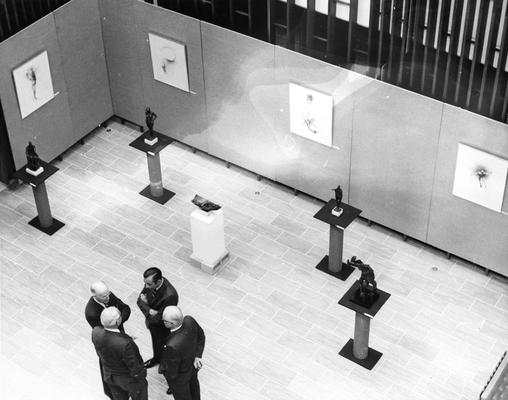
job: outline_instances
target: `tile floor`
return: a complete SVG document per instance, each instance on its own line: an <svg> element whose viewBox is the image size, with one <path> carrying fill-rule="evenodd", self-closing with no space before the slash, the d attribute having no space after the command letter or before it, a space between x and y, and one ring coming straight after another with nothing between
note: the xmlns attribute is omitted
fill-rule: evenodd
<svg viewBox="0 0 508 400"><path fill-rule="evenodd" d="M145 156L127 145L140 133L113 121L109 130L99 129L88 136L85 144L72 147L56 165L61 169L47 183L53 215L67 224L51 238L26 224L36 214L31 189L25 185L10 189L0 188L1 306L1 393L3 399L103 399L97 361L83 313L92 280L103 279L117 295L129 303L134 311L125 328L135 337L145 359L150 356L150 338L134 301L142 286L141 273L149 266L159 266L179 292L183 311L194 316L206 330L205 368L200 372L203 400L255 400L422 399L457 400L476 399L497 361L508 346L508 282L497 276L488 276L467 262L444 258L441 253L414 241L403 242L398 234L358 220L345 232L345 257L358 256L375 268L379 287L393 294L371 324L370 345L385 354L373 371L367 371L336 354L353 334L354 314L336 303L359 274L342 283L312 268L327 251L328 227L311 217L323 203L303 195L294 196L292 191L233 166L229 170L224 163L175 142L161 153L164 185L178 194L164 207L137 194L148 182ZM189 201L197 193L224 205L226 241L231 255L224 269L214 277L204 274L189 259L191 248L189 215L195 207ZM166 399L164 380L152 368L149 372L149 399Z"/></svg>

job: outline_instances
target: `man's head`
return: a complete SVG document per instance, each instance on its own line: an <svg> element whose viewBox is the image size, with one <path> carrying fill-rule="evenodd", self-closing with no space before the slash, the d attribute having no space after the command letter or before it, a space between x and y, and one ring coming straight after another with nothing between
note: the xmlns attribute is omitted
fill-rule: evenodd
<svg viewBox="0 0 508 400"><path fill-rule="evenodd" d="M172 329L182 325L183 319L184 317L179 307L175 306L167 306L164 310L162 315L162 319L166 328Z"/></svg>
<svg viewBox="0 0 508 400"><path fill-rule="evenodd" d="M145 284L145 287L149 289L154 289L158 287L162 282L162 273L160 269L154 267L146 270L143 275Z"/></svg>
<svg viewBox="0 0 508 400"><path fill-rule="evenodd" d="M102 324L104 328L115 329L119 327L122 322L121 315L120 311L115 307L106 307L102 312L100 316L101 324Z"/></svg>
<svg viewBox="0 0 508 400"><path fill-rule="evenodd" d="M109 302L110 295L110 291L106 284L102 281L98 281L91 284L90 288L90 292L91 290L92 295L97 301L101 303L106 304Z"/></svg>

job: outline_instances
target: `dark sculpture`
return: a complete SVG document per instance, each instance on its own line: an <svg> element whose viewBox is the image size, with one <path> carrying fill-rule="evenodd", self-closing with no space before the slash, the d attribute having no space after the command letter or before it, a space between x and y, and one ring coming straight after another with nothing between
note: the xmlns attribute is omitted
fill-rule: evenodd
<svg viewBox="0 0 508 400"><path fill-rule="evenodd" d="M149 107L146 107L145 112L145 121L148 128L148 136L150 140L154 139L153 129L155 118L156 120L157 116L154 112L153 113Z"/></svg>
<svg viewBox="0 0 508 400"><path fill-rule="evenodd" d="M343 192L339 184L338 187L335 189L333 189L335 194L335 198L336 206L337 210L340 209L343 196Z"/></svg>
<svg viewBox="0 0 508 400"><path fill-rule="evenodd" d="M27 163L27 169L31 170L32 171L37 171L41 166L41 161L39 157L36 152L35 146L33 145L31 141L28 142L30 143L26 146L25 155L26 153Z"/></svg>
<svg viewBox="0 0 508 400"><path fill-rule="evenodd" d="M192 203L196 205L202 210L206 212L214 211L219 209L222 207L218 205L196 194L194 198L192 199Z"/></svg>
<svg viewBox="0 0 508 400"><path fill-rule="evenodd" d="M377 289L377 284L375 280L375 275L373 269L369 265L365 264L359 259L354 256L346 262L350 266L358 268L361 272L361 275L359 281L359 288L351 300L352 301L357 304L367 308L371 307L374 302L376 301L379 296Z"/></svg>

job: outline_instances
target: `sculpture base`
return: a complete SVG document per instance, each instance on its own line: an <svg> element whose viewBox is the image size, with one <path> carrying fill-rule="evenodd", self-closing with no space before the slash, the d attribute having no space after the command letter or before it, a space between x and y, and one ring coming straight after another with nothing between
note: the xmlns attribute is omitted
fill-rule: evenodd
<svg viewBox="0 0 508 400"><path fill-rule="evenodd" d="M50 226L46 227L42 227L39 220L38 216L28 222L28 224L47 234L51 236L52 235L65 225L65 224L58 220L54 218L52 218L53 223Z"/></svg>
<svg viewBox="0 0 508 400"><path fill-rule="evenodd" d="M379 293L369 293L365 296L363 298L359 296L359 289L355 294L350 300L352 302L356 304L366 308L370 308L377 300L379 297Z"/></svg>
<svg viewBox="0 0 508 400"><path fill-rule="evenodd" d="M151 146L158 142L158 138L156 137L155 137L152 139L144 138L144 142L149 145Z"/></svg>
<svg viewBox="0 0 508 400"><path fill-rule="evenodd" d="M220 268L223 263L227 258L229 256L229 252L226 250L224 253L219 256L217 260L216 260L211 263L206 263L202 262L199 258L194 255L194 253L190 255L190 258L199 263L200 263L200 266L201 270L209 274L215 274Z"/></svg>
<svg viewBox="0 0 508 400"><path fill-rule="evenodd" d="M341 214L342 216L343 210L344 212L343 208L334 207L331 212L332 214L333 215L339 217Z"/></svg>
<svg viewBox="0 0 508 400"><path fill-rule="evenodd" d="M163 194L160 196L153 196L151 193L150 185L149 185L143 189L139 194L152 200L155 201L160 204L164 204L169 200L176 194L166 189L163 189Z"/></svg>
<svg viewBox="0 0 508 400"><path fill-rule="evenodd" d="M37 176L41 174L44 170L45 169L41 166L36 170L35 171L28 168L25 168L25 171L29 174L33 176Z"/></svg>
<svg viewBox="0 0 508 400"><path fill-rule="evenodd" d="M347 280L347 279L355 269L355 268L348 265L342 262L342 267L340 271L334 272L329 269L329 257L327 254L318 264L315 268L343 281Z"/></svg>
<svg viewBox="0 0 508 400"><path fill-rule="evenodd" d="M358 359L354 356L353 351L354 339L349 339L345 346L340 350L339 355L344 357L369 370L372 370L381 357L382 353L373 349L369 347L368 354L365 359Z"/></svg>

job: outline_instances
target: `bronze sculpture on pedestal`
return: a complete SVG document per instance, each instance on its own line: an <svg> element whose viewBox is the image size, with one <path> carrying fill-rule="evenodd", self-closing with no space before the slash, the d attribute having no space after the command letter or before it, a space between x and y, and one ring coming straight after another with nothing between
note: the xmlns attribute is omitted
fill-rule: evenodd
<svg viewBox="0 0 508 400"><path fill-rule="evenodd" d="M41 167L41 161L37 153L36 152L35 146L33 145L31 141L30 140L28 144L26 147L25 153L27 160L27 169L33 172L34 172L38 171Z"/></svg>
<svg viewBox="0 0 508 400"><path fill-rule="evenodd" d="M148 138L149 140L153 140L155 138L153 130L154 122L157 117L155 113L151 111L150 107L146 107L145 112L145 120L148 130Z"/></svg>
<svg viewBox="0 0 508 400"><path fill-rule="evenodd" d="M373 270L370 265L364 264L361 260L356 258L356 255L346 262L350 266L356 267L361 271L361 275L359 281L359 287L352 300L355 303L368 308L376 301L379 296L377 289L377 284L375 280L375 275Z"/></svg>
<svg viewBox="0 0 508 400"><path fill-rule="evenodd" d="M208 212L217 210L221 208L221 206L214 203L196 194L194 198L192 199L192 203L196 205L203 211Z"/></svg>

